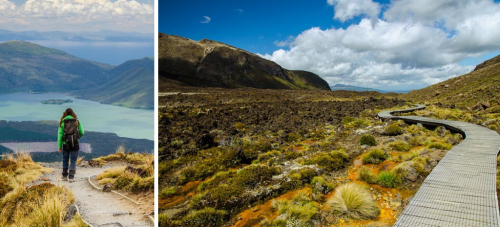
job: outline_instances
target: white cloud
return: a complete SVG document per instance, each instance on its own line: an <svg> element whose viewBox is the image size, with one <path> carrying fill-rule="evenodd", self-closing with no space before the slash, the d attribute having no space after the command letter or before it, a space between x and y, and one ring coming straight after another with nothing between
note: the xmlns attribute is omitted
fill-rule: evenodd
<svg viewBox="0 0 500 227"><path fill-rule="evenodd" d="M147 32L152 32L154 27L154 9L152 5L144 3L140 3L134 0L119 0L115 1L109 0L28 0L17 7L12 1L4 0L0 0L0 27L12 30L37 30L41 31L60 30L62 31L109 30Z"/></svg>
<svg viewBox="0 0 500 227"><path fill-rule="evenodd" d="M209 23L211 20L211 18L207 16L204 16L205 20L199 22L202 23Z"/></svg>
<svg viewBox="0 0 500 227"><path fill-rule="evenodd" d="M331 84L340 83L363 86L384 88L391 87L395 89L402 88L420 88L456 76L469 72L474 67L458 65L459 62L469 57L477 57L500 49L500 5L491 1L481 0L474 1L475 4L451 1L414 1L400 0L391 3L382 18L377 18L376 24L368 13L364 13L366 18L344 29L340 28L332 28L323 30L319 28L311 28L296 36L283 41L276 41L275 46L288 47L263 56L289 69L299 69L311 71L321 76ZM339 19L350 19L349 15L355 15L360 13L340 14ZM337 7L341 4L334 0L328 0L328 3Z"/></svg>
<svg viewBox="0 0 500 227"><path fill-rule="evenodd" d="M371 0L327 0L327 4L334 6L334 19L339 19L342 23L357 16L364 15L369 16L367 17L377 19L380 9L380 4L376 3Z"/></svg>
<svg viewBox="0 0 500 227"><path fill-rule="evenodd" d="M243 9L237 9L237 12L242 13L244 12Z"/></svg>

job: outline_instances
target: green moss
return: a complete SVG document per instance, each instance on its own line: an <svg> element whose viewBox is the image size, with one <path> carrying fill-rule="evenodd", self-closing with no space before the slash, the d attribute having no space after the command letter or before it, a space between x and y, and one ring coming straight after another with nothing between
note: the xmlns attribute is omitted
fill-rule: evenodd
<svg viewBox="0 0 500 227"><path fill-rule="evenodd" d="M382 162L387 159L389 155L383 151L379 149L376 149L369 151L367 154L362 157L362 162L365 164L378 164Z"/></svg>
<svg viewBox="0 0 500 227"><path fill-rule="evenodd" d="M385 134L390 136L394 136L401 135L403 132L402 128L396 123L392 124L385 129Z"/></svg>
<svg viewBox="0 0 500 227"><path fill-rule="evenodd" d="M405 152L410 150L410 145L404 141L399 140L394 142L393 142L389 144L389 147L394 150L398 151Z"/></svg>
<svg viewBox="0 0 500 227"><path fill-rule="evenodd" d="M159 195L162 199L171 197L177 194L177 190L176 187L166 187L161 190L160 195Z"/></svg>
<svg viewBox="0 0 500 227"><path fill-rule="evenodd" d="M377 144L377 142L374 136L372 135L367 134L363 135L360 139L359 143L361 144L359 145L363 145L376 146Z"/></svg>

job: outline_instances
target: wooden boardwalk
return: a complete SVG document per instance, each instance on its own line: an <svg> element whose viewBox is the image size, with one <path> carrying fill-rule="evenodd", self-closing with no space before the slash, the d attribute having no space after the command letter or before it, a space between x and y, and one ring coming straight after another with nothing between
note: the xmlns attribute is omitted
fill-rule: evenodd
<svg viewBox="0 0 500 227"><path fill-rule="evenodd" d="M422 105L417 105L417 107L403 110L379 112L378 116L382 119L404 120L409 123L420 123L424 125L441 126L459 132L464 136L464 140L459 144L451 149L427 177L415 195L396 222L394 226L499 226L499 212L496 189L496 160L500 147L500 136L494 131L481 126L465 122L433 119L415 116L391 116L396 112L408 112L426 108Z"/></svg>

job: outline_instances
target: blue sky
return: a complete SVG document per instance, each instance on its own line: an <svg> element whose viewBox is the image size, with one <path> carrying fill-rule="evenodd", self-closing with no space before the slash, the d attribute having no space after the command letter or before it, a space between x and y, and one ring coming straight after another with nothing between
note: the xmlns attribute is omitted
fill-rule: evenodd
<svg viewBox="0 0 500 227"><path fill-rule="evenodd" d="M323 29L332 27L345 28L352 22L359 21L359 17L347 23L342 23L333 19L333 8L324 1L310 1L298 0L286 1L282 0L270 1L263 0L247 1L233 1L217 0L213 1L159 1L159 31L168 34L183 36L195 40L205 38L218 41L256 53L269 53L280 48L272 43L277 40L284 40L290 36L295 36L303 31L312 27L319 27ZM211 18L210 23L200 23L205 20L204 15Z"/></svg>
<svg viewBox="0 0 500 227"><path fill-rule="evenodd" d="M500 54L500 6L499 1L485 0L456 1L452 0L405 0L383 1L362 0L268 1L259 0L253 1L217 0L213 1L159 1L159 31L168 34L178 35L195 40L205 38L225 43L258 54L281 65L285 68L307 70L319 75L332 85L338 83L392 90L401 90L421 88L471 71L475 66L483 61Z"/></svg>

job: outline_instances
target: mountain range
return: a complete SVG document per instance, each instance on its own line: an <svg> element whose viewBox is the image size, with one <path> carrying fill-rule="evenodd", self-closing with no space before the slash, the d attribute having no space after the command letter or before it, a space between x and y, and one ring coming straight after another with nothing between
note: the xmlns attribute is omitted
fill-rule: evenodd
<svg viewBox="0 0 500 227"><path fill-rule="evenodd" d="M100 63L79 58L62 51L23 41L8 41L0 44L0 93L23 92L58 92L71 93L77 96L109 104L120 105L133 108L154 108L154 94L150 91L154 91L154 61L150 58L129 61L117 66Z"/></svg>
<svg viewBox="0 0 500 227"><path fill-rule="evenodd" d="M330 86L330 89L333 90L341 90L358 91L376 91L382 93L387 93L387 91L385 91L377 89L362 87L348 85L340 84L335 84L334 86Z"/></svg>
<svg viewBox="0 0 500 227"><path fill-rule="evenodd" d="M177 86L237 88L247 87L269 89L317 89L330 90L328 83L316 74L310 72L285 69L273 62L241 49L237 48L218 42L206 39L203 39L197 42L186 38L159 33L159 37L158 46L160 87Z"/></svg>

